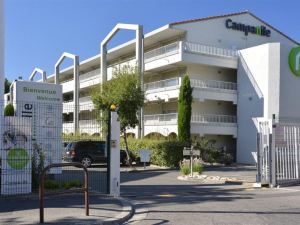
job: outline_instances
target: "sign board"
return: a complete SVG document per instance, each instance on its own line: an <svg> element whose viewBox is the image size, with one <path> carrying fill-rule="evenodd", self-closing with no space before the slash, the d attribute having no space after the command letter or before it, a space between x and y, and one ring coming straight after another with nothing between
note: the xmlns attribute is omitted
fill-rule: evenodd
<svg viewBox="0 0 300 225"><path fill-rule="evenodd" d="M148 162L150 161L151 151L152 150L141 150L139 151L140 157L140 161L143 162Z"/></svg>
<svg viewBox="0 0 300 225"><path fill-rule="evenodd" d="M200 150L183 150L183 155L188 156L192 155L195 156L200 156Z"/></svg>
<svg viewBox="0 0 300 225"><path fill-rule="evenodd" d="M2 141L1 162L1 195L10 195L31 193L31 163L32 153L31 130L31 118L13 117L5 117L4 122L4 130L3 134Z"/></svg>
<svg viewBox="0 0 300 225"><path fill-rule="evenodd" d="M46 166L52 163L61 163L62 155L62 143L61 139L62 129L62 87L61 85L45 83L25 81L16 81L13 85L13 94L12 98L15 109L16 116L32 118L32 126L33 154L40 151L44 152L45 158L45 166ZM49 173L60 173L61 168L53 168Z"/></svg>

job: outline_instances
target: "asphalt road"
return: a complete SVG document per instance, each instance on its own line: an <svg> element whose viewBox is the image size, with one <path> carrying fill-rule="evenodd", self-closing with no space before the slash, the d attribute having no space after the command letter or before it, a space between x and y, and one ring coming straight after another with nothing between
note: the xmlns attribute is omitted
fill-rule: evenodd
<svg viewBox="0 0 300 225"><path fill-rule="evenodd" d="M198 182L177 181L178 171L169 170L159 170L157 171L147 171L131 173L122 172L121 177L121 192L122 196L127 198L135 204L136 210L136 214L128 224L148 225L153 224L157 225L168 224L176 225L227 224L233 225L238 224L251 224L255 225L266 224L300 224L300 187L287 188L283 189L255 189L240 185L208 184L202 184ZM235 170L225 170L219 167L217 170L211 169L206 173L216 175L220 173L223 176L235 176L246 177L249 179L254 179L255 171L250 168Z"/></svg>

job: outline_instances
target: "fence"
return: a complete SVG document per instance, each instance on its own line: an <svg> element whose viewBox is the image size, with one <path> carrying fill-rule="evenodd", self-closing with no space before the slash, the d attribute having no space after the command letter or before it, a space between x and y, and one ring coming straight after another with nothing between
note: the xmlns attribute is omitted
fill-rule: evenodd
<svg viewBox="0 0 300 225"><path fill-rule="evenodd" d="M1 188L0 197L4 197L14 195L23 195L37 193L39 175L44 167L54 163L74 162L87 163L91 164L88 169L89 173L89 177L90 191L103 193L107 193L107 172L108 164L106 159L105 134L103 135L101 128L104 123L99 119L99 112L94 109L92 103L79 104L79 120L76 127L73 120L75 107L73 103L64 104L28 102L14 102L14 116L5 116L2 128L3 138L2 150L0 148L0 184ZM68 190L72 191L80 187L84 184L84 177L81 170L75 167L52 168L46 176L45 183L46 193L54 193Z"/></svg>
<svg viewBox="0 0 300 225"><path fill-rule="evenodd" d="M298 183L300 183L300 124L293 122L274 122L274 120L271 122L260 122L260 129L258 135L258 177L260 182L264 184L269 184L273 186L282 185L288 185Z"/></svg>

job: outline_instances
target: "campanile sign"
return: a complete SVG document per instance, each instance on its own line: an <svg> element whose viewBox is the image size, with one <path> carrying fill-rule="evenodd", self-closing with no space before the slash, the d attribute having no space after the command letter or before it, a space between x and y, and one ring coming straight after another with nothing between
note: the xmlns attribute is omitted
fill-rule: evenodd
<svg viewBox="0 0 300 225"><path fill-rule="evenodd" d="M233 20L229 18L225 20L225 25L227 29L230 29L238 31L244 32L245 36L248 36L249 33L256 35L268 37L272 36L271 35L271 30L270 30L266 27L262 25L260 26L255 26L246 24L239 22L233 21Z"/></svg>

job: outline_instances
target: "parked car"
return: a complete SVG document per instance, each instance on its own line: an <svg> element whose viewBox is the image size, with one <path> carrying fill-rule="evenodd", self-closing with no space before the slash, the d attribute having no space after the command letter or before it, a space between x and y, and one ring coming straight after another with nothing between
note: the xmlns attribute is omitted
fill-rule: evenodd
<svg viewBox="0 0 300 225"><path fill-rule="evenodd" d="M66 146L65 153L65 154L63 158L65 161L72 162L80 162L86 167L88 167L95 163L107 162L107 159L105 155L106 150L106 142L104 141L73 141L75 142L71 142ZM124 150L120 150L120 164L121 162L123 166L127 164L127 158L126 151Z"/></svg>

